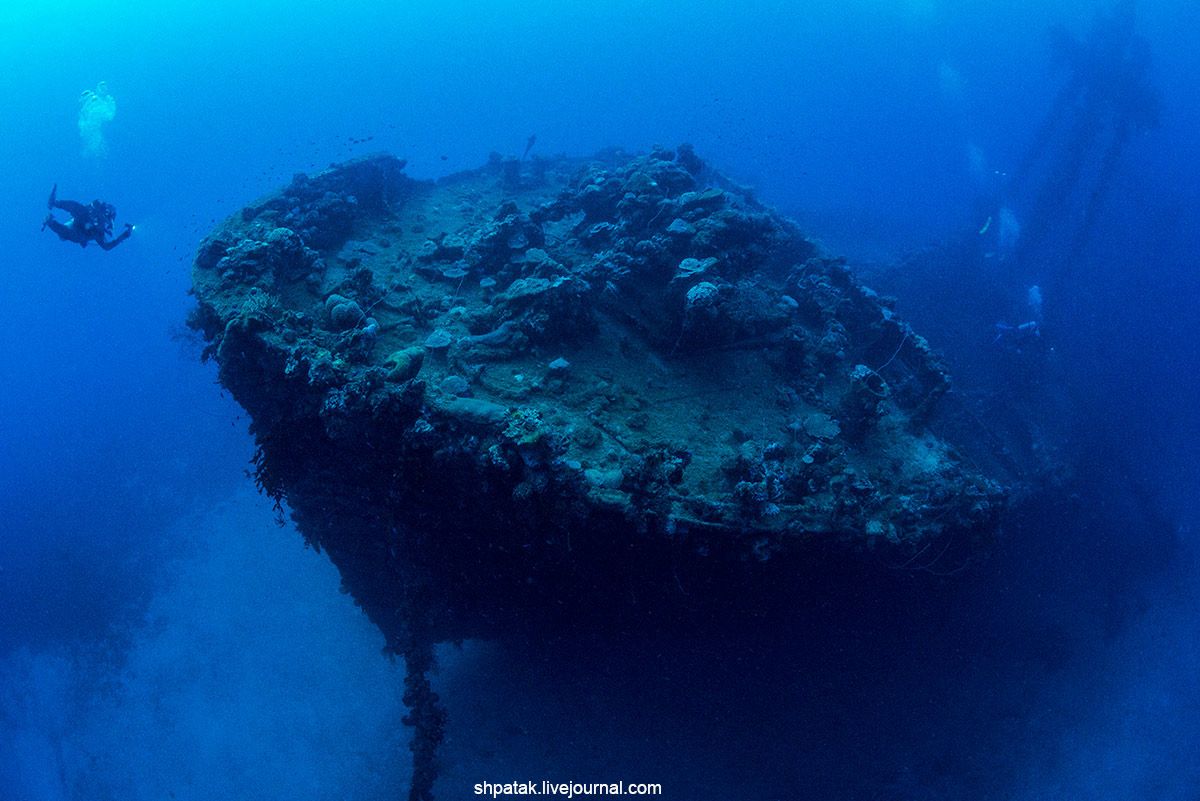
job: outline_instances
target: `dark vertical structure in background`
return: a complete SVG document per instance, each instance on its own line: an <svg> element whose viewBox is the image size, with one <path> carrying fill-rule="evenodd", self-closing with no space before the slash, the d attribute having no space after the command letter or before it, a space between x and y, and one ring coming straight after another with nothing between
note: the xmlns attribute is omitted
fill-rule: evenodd
<svg viewBox="0 0 1200 801"><path fill-rule="evenodd" d="M1134 135L1158 127L1161 101L1151 83L1152 61L1147 40L1134 32L1134 3L1124 1L1109 12L1099 12L1088 36L1081 41L1059 26L1051 31L1051 55L1056 68L1069 70L1069 76L1012 179L1011 196L1023 206L1023 235L1016 250L1017 263L1025 274L1038 269L1051 290L1065 290L1074 275L1105 202L1123 150Z"/></svg>
<svg viewBox="0 0 1200 801"><path fill-rule="evenodd" d="M1049 31L1050 66L1065 80L1022 157L997 195L982 199L972 226L944 243L915 252L866 280L877 289L904 299L922 298L919 307L903 303L899 309L947 358L956 387L945 402L953 420L940 434L966 448L975 462L1015 486L1030 520L1029 530L1056 529L1056 540L1066 549L1073 536L1087 541L1085 518L1109 500L1131 510L1136 507L1147 538L1169 542L1173 527L1132 492L1122 477L1136 471L1126 461L1127 435L1113 409L1112 387L1105 387L1097 360L1107 356L1098 343L1106 309L1126 301L1115 278L1136 267L1127 254L1112 251L1107 228L1121 208L1111 190L1117 183L1124 156L1137 135L1158 127L1161 107L1148 41L1136 32L1133 3L1121 2L1109 10L1098 12L1085 35L1073 35L1060 26ZM1004 243L1004 221L1018 221L1020 234Z"/></svg>

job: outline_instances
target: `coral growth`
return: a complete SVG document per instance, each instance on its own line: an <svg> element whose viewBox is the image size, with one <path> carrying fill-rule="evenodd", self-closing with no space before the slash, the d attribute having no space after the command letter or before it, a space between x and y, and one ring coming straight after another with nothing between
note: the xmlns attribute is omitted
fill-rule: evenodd
<svg viewBox="0 0 1200 801"><path fill-rule="evenodd" d="M799 563L820 554L872 554L879 563L898 564L949 538L968 556L982 549L997 528L1005 491L959 459L927 427L950 384L943 362L892 308L793 224L714 171L686 145L636 157L610 150L592 159L503 160L433 183L409 179L398 159L372 156L296 179L223 223L200 247L192 273L199 306L191 322L211 341L223 383L251 414L260 452L256 467L263 488L287 500L308 542L329 552L350 590L399 653L419 661L433 642L470 636L502 636L514 629L571 615L668 617L736 604L769 603ZM409 679L414 723L434 745L443 724L421 669ZM702 599L676 592L683 584L708 588ZM427 792L432 762L423 761L418 777Z"/></svg>

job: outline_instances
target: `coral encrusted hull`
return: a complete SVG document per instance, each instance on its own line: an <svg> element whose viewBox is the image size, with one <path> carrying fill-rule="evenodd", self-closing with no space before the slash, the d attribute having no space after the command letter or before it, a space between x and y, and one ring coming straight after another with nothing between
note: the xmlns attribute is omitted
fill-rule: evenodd
<svg viewBox="0 0 1200 801"><path fill-rule="evenodd" d="M997 528L1005 491L928 430L949 383L942 359L878 296L792 223L710 168L687 145L635 157L613 149L591 159L494 157L486 166L434 182L413 180L393 156L368 156L295 180L220 224L203 242L194 262L195 326L205 334L221 380L253 418L258 482L286 502L307 541L330 552L347 586L400 653L410 641L494 635L518 620L574 609L684 604L778 579L810 559L869 554L873 564L920 566L954 548L935 568L951 570L984 546Z"/></svg>

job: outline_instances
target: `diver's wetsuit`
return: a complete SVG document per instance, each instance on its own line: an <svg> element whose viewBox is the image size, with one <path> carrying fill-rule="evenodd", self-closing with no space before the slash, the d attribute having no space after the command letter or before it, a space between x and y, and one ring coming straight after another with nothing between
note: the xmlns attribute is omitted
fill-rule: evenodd
<svg viewBox="0 0 1200 801"><path fill-rule="evenodd" d="M106 239L112 230L112 222L115 216L115 209L110 205L96 199L90 206L74 201L66 200L57 200L56 195L56 184L47 203L51 210L58 208L71 214L71 220L65 224L55 219L49 212L44 219L42 229L48 227L64 241L71 241L86 247L89 242L94 241L104 250L110 250L131 236L133 226L127 223L122 233L112 240Z"/></svg>

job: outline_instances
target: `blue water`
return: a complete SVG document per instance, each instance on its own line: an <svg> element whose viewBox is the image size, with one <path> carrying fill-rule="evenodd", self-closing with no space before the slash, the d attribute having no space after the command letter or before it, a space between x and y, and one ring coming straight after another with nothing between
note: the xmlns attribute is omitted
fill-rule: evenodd
<svg viewBox="0 0 1200 801"><path fill-rule="evenodd" d="M410 174L429 178L484 163L490 151L518 153L535 132L537 153L587 154L612 144L635 150L684 141L886 284L886 265L904 252L977 226L976 200L1023 155L1064 78L1048 69L1047 28L1056 24L1082 36L1103 4L924 0L602 2L89 3L0 9L0 219L7 221L0 296L0 799L367 799L396 797L409 771L398 667L379 656L382 639L338 589L337 571L275 520L245 472L254 447L244 418L183 332L191 253L211 224L299 172L381 148L408 158ZM452 715L438 797L469 798L475 781L661 781L668 799L1197 799L1199 795L1200 570L1195 560L1200 499L1200 314L1196 224L1200 198L1199 6L1143 0L1136 25L1152 51L1162 124L1128 142L1087 248L1045 304L1056 368L1042 379L1072 409L1068 455L1084 467L1068 495L1012 519L993 559L932 589L886 588L877 599L837 595L804 632L771 632L753 652L680 648L666 655L570 653L534 667L483 642L445 650L436 682ZM1000 268L1012 294L978 302L975 334L945 327L946 309L932 305L956 275L905 276L930 291L901 298L899 308L969 379L993 377L995 323L1013 322L1030 283L1053 285L1061 264ZM113 252L78 248L37 230L53 183L63 198L108 200L138 232ZM116 114L79 128L80 94L104 81Z"/></svg>

